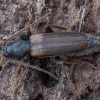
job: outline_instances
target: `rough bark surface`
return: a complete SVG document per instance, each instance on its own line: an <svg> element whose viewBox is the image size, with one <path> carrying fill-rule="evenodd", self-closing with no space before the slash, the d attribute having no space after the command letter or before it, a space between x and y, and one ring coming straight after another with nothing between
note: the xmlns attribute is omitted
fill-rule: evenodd
<svg viewBox="0 0 100 100"><path fill-rule="evenodd" d="M29 69L24 82L15 94L12 93L14 88L18 85L20 79L26 67L22 67L20 72L18 76L16 78L15 76L15 72L18 66L17 64L7 63L3 72L1 76L0 77L0 100L100 100L100 53L94 53L94 54L86 56L80 57L61 57L62 61L63 62L59 63L55 59L55 57L39 58L35 58L29 57L27 61L24 62L32 63L31 64L42 68L56 75L59 79L60 80L56 81L51 77L48 75L41 72L35 70ZM76 20L76 16L78 15L79 10L84 4L84 0L0 0L0 42L4 41L6 39L15 32L20 30L26 26L36 21L51 10L52 10L51 15L47 16L46 18L42 20L34 26L30 27L30 31L34 34L43 33L45 29L46 25L51 24L64 26L68 27L70 25ZM81 32L85 32L94 35L99 36L100 30L100 0L90 0L90 7L89 12L85 18L84 22L82 26ZM4 67L4 65L6 61L2 61L0 65L0 71L2 71ZM72 29L67 31L77 31L77 27L73 27ZM97 69L93 69L89 64L94 64ZM55 31L60 31L62 30L52 29ZM25 60L25 57L20 60ZM2 52L0 52L1 56L2 58ZM14 58L15 59L19 60L20 59Z"/></svg>

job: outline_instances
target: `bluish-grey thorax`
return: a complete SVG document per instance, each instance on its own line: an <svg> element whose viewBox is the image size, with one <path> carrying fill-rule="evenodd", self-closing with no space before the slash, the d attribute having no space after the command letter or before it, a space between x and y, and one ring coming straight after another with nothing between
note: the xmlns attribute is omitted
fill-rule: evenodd
<svg viewBox="0 0 100 100"><path fill-rule="evenodd" d="M30 49L32 45L30 42L23 40L15 40L12 44L8 45L5 45L3 48L3 54L7 57L14 56L18 57L22 57L28 54Z"/></svg>

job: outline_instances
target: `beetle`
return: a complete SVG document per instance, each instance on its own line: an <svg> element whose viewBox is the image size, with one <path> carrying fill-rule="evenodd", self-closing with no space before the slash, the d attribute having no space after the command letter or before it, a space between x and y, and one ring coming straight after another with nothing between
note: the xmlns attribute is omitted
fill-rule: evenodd
<svg viewBox="0 0 100 100"><path fill-rule="evenodd" d="M32 35L29 37L29 41L23 40L15 40L12 44L8 45L5 45L3 48L3 53L6 57L13 56L22 57L26 55L26 54L30 54L33 57L37 57L54 56L61 56L65 55L70 56L80 56L87 55L91 54L95 52L99 52L100 50L100 39L99 39L96 37L89 34L84 33L80 33L74 32L76 33L70 32L61 32L59 33L54 33L50 34L52 33L44 34L46 33L42 34L36 34Z"/></svg>

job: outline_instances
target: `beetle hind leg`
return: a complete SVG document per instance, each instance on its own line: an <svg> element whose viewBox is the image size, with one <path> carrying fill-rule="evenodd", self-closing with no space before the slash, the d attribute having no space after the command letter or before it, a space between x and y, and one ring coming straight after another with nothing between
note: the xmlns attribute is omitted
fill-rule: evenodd
<svg viewBox="0 0 100 100"><path fill-rule="evenodd" d="M75 65L80 64L84 64L89 66L93 69L97 69L97 67L92 64L91 63L79 60L76 60L72 62L66 62L66 64L70 64Z"/></svg>
<svg viewBox="0 0 100 100"><path fill-rule="evenodd" d="M28 73L28 70L30 68L34 70L37 70L41 72L43 72L51 76L51 77L53 77L55 80L58 81L58 77L50 72L47 71L41 68L37 67L37 66L34 66L21 61L13 60L13 59L10 59L10 58L8 59L9 62L13 63L13 64L18 64L19 65L19 68L16 73L18 75L18 72L19 72L20 66L26 67L24 73L22 75L21 79L19 81L18 85L15 88L13 92L13 93L16 93L17 90L18 90L18 88L23 84L24 81L27 73ZM20 65L19 64L20 64Z"/></svg>
<svg viewBox="0 0 100 100"><path fill-rule="evenodd" d="M79 19L77 20L70 25L69 27L65 27L56 25L51 25L49 26L55 28L66 31L72 28L78 24L79 23Z"/></svg>

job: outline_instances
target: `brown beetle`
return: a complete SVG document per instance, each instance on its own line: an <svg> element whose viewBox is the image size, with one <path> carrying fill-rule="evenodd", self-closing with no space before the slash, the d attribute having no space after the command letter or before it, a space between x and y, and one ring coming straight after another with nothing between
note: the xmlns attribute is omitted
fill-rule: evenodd
<svg viewBox="0 0 100 100"><path fill-rule="evenodd" d="M63 32L61 33L54 33L50 34L52 33L44 34L35 34L30 36L29 41L22 40L18 40L14 41L11 45L5 45L3 49L3 54L6 56L13 56L22 57L26 55L27 54L29 54L34 57L38 57L51 56L60 56L64 55L71 56L77 56L86 55L90 54L94 52L99 52L100 50L100 40L97 38L91 35L83 33L77 33L67 32Z"/></svg>

